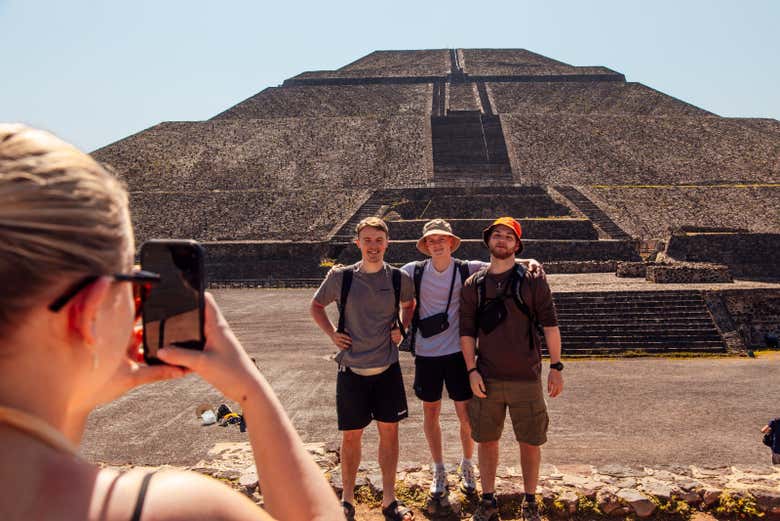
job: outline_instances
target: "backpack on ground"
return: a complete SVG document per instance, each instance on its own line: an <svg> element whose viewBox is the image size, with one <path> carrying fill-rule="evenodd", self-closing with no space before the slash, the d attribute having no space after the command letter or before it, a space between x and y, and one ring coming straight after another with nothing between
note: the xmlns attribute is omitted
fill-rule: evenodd
<svg viewBox="0 0 780 521"><path fill-rule="evenodd" d="M430 259L414 262L414 269L413 278L416 304L409 333L399 348L404 351L409 351L414 357L415 353L415 343L416 335L421 319L419 314L420 306L421 284L424 271ZM460 274L462 286L470 275L468 262L457 259L453 259L455 264L455 268ZM447 308L452 295L452 289L453 285L451 282L450 293ZM453 284L454 282L455 273L453 273Z"/></svg>
<svg viewBox="0 0 780 521"><path fill-rule="evenodd" d="M775 437L774 429L770 428L766 433L764 433L762 441L764 445L768 446L769 447L773 447L774 435Z"/></svg>
<svg viewBox="0 0 780 521"><path fill-rule="evenodd" d="M346 304L351 287L355 271L357 270L357 266L349 266L343 270L343 275L340 298L338 307L339 313L337 332L341 333L345 333ZM394 294L394 316L393 325L399 327L405 339L406 334L402 325L399 314L400 306L400 299L402 275L401 270L390 265L391 275Z"/></svg>
<svg viewBox="0 0 780 521"><path fill-rule="evenodd" d="M508 284L503 294L493 299L486 299L486 279L489 267L485 267L476 274L474 282L477 290L477 311L476 316L477 328L477 335L480 328L481 315L484 313L488 306L495 302L501 303L510 294L513 301L520 311L528 318L530 323L529 332L529 343L530 349L535 349L537 342L534 332L535 328L537 335L543 335L543 328L532 310L525 302L522 295L522 287L526 276L527 270L523 264L516 262Z"/></svg>

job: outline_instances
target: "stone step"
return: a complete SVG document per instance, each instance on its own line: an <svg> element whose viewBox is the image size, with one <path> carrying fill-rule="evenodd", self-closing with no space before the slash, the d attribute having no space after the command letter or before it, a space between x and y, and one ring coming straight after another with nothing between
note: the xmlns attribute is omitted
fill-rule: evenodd
<svg viewBox="0 0 780 521"><path fill-rule="evenodd" d="M563 343L570 341L575 344L588 343L592 344L634 342L650 342L673 343L708 342L723 342L718 334L710 335L632 335L619 334L611 335L577 335L562 335Z"/></svg>
<svg viewBox="0 0 780 521"><path fill-rule="evenodd" d="M627 352L640 352L650 354L685 352L718 353L726 352L726 349L723 343L709 342L701 342L693 344L660 344L638 343L603 345L580 344L574 345L566 344L563 349L564 356L581 355L579 356L596 355L615 355ZM543 353L547 353L546 349L543 349Z"/></svg>
<svg viewBox="0 0 780 521"><path fill-rule="evenodd" d="M522 253L523 257L538 259L540 262L570 260L638 260L638 255L631 241L620 241L610 240L598 241L576 240L542 240L528 239L523 241L524 249ZM390 263L403 263L426 258L416 248L416 239L406 241L392 241L384 259ZM462 258L487 260L489 255L486 248L481 240L463 240L458 251L458 256ZM355 263L360 257L359 251L354 247L346 247L338 258L338 263L347 264Z"/></svg>
<svg viewBox="0 0 780 521"><path fill-rule="evenodd" d="M602 316L605 321L611 318L622 321L655 317L662 318L669 316L669 313L665 310L649 310L619 311L614 311L599 309L582 310L581 312L572 312L560 310L556 307L557 314L560 320L564 320L572 322L577 321L582 321L587 322L597 320ZM679 320L688 319L700 319L711 318L706 310L690 310L678 310L673 313L674 318Z"/></svg>
<svg viewBox="0 0 780 521"><path fill-rule="evenodd" d="M662 335L673 334L708 333L717 332L711 324L678 325L661 328L645 325L638 325L630 323L596 324L572 324L565 322L560 322L559 325L562 332L574 335L599 335L604 334L608 335L612 333L625 335L630 334L644 335L647 334L657 334Z"/></svg>
<svg viewBox="0 0 780 521"><path fill-rule="evenodd" d="M609 317L597 316L579 316L558 314L559 321L565 321L566 324L594 324L615 325L629 323L633 324L662 325L669 327L680 325L704 325L709 324L713 321L709 314L703 312L698 315L671 319L659 314L633 315L618 315Z"/></svg>
<svg viewBox="0 0 780 521"><path fill-rule="evenodd" d="M521 225L524 239L557 239L598 240L598 232L588 219L572 218L540 219L516 218ZM452 227L455 234L464 239L481 239L483 230L490 226L494 219L457 219L446 219ZM407 219L387 222L392 240L410 240L418 238L421 234L423 226L429 219Z"/></svg>

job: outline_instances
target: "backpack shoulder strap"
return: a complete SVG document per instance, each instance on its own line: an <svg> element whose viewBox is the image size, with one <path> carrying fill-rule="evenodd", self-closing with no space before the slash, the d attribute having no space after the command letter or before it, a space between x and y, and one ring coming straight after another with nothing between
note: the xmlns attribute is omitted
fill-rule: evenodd
<svg viewBox="0 0 780 521"><path fill-rule="evenodd" d="M470 275L469 270L469 266L468 261L464 261L460 259L455 259L456 268L460 271L461 285L463 285Z"/></svg>
<svg viewBox="0 0 780 521"><path fill-rule="evenodd" d="M397 315L400 308L400 303L401 281L402 274L400 269L392 266L391 265L390 270L391 270L392 282L394 293L395 303L394 307Z"/></svg>
<svg viewBox="0 0 780 521"><path fill-rule="evenodd" d="M415 291L415 298L418 302L417 307L419 307L421 285L421 281L423 276L424 270L428 261L424 260L415 262L413 278Z"/></svg>
<svg viewBox="0 0 780 521"><path fill-rule="evenodd" d="M522 287L527 271L523 265L518 262L515 266L512 276L512 291L513 299L520 310L531 319L531 311L525 302L522 295Z"/></svg>
<svg viewBox="0 0 780 521"><path fill-rule="evenodd" d="M486 267L481 269L477 272L475 276L474 283L477 293L477 312L480 313L486 301L486 282L485 280L488 272L488 268Z"/></svg>
<svg viewBox="0 0 780 521"><path fill-rule="evenodd" d="M354 271L354 267L350 266L343 270L342 275L341 291L339 303L339 316L337 332L344 333L345 331L345 313L347 300L352 283Z"/></svg>
<svg viewBox="0 0 780 521"><path fill-rule="evenodd" d="M394 314L393 325L398 327L401 331L403 337L406 338L406 333L404 330L403 324L400 317L400 299L402 279L402 269L390 266L392 282L394 293Z"/></svg>

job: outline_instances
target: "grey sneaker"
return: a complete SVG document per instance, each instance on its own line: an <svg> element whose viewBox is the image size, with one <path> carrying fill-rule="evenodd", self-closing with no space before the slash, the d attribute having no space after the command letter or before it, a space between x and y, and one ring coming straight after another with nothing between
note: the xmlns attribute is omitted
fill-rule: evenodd
<svg viewBox="0 0 780 521"><path fill-rule="evenodd" d="M532 503L524 502L522 506L522 519L525 521L541 521L537 503Z"/></svg>
<svg viewBox="0 0 780 521"><path fill-rule="evenodd" d="M444 494L447 490L447 480L446 471L433 465L432 470L433 476L431 485L429 489L431 496L440 496Z"/></svg>
<svg viewBox="0 0 780 521"><path fill-rule="evenodd" d="M461 481L460 487L462 492L467 495L473 495L476 491L476 482L474 472L474 467L473 463L467 463L461 462L459 469L459 474Z"/></svg>
<svg viewBox="0 0 780 521"><path fill-rule="evenodd" d="M484 500L483 498L480 502L471 518L471 521L499 521L499 516L497 502L496 500Z"/></svg>

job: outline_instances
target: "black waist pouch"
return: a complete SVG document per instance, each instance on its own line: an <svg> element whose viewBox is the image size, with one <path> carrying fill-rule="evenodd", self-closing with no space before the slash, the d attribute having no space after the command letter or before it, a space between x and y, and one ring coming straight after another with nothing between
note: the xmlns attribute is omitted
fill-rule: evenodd
<svg viewBox="0 0 780 521"><path fill-rule="evenodd" d="M448 318L448 314L444 312L438 313L425 318L418 321L417 328L423 338L427 338L439 334L448 329L449 325Z"/></svg>
<svg viewBox="0 0 780 521"><path fill-rule="evenodd" d="M494 299L487 302L484 306L478 318L479 326L483 333L488 334L495 330L506 318L508 313L503 299Z"/></svg>

